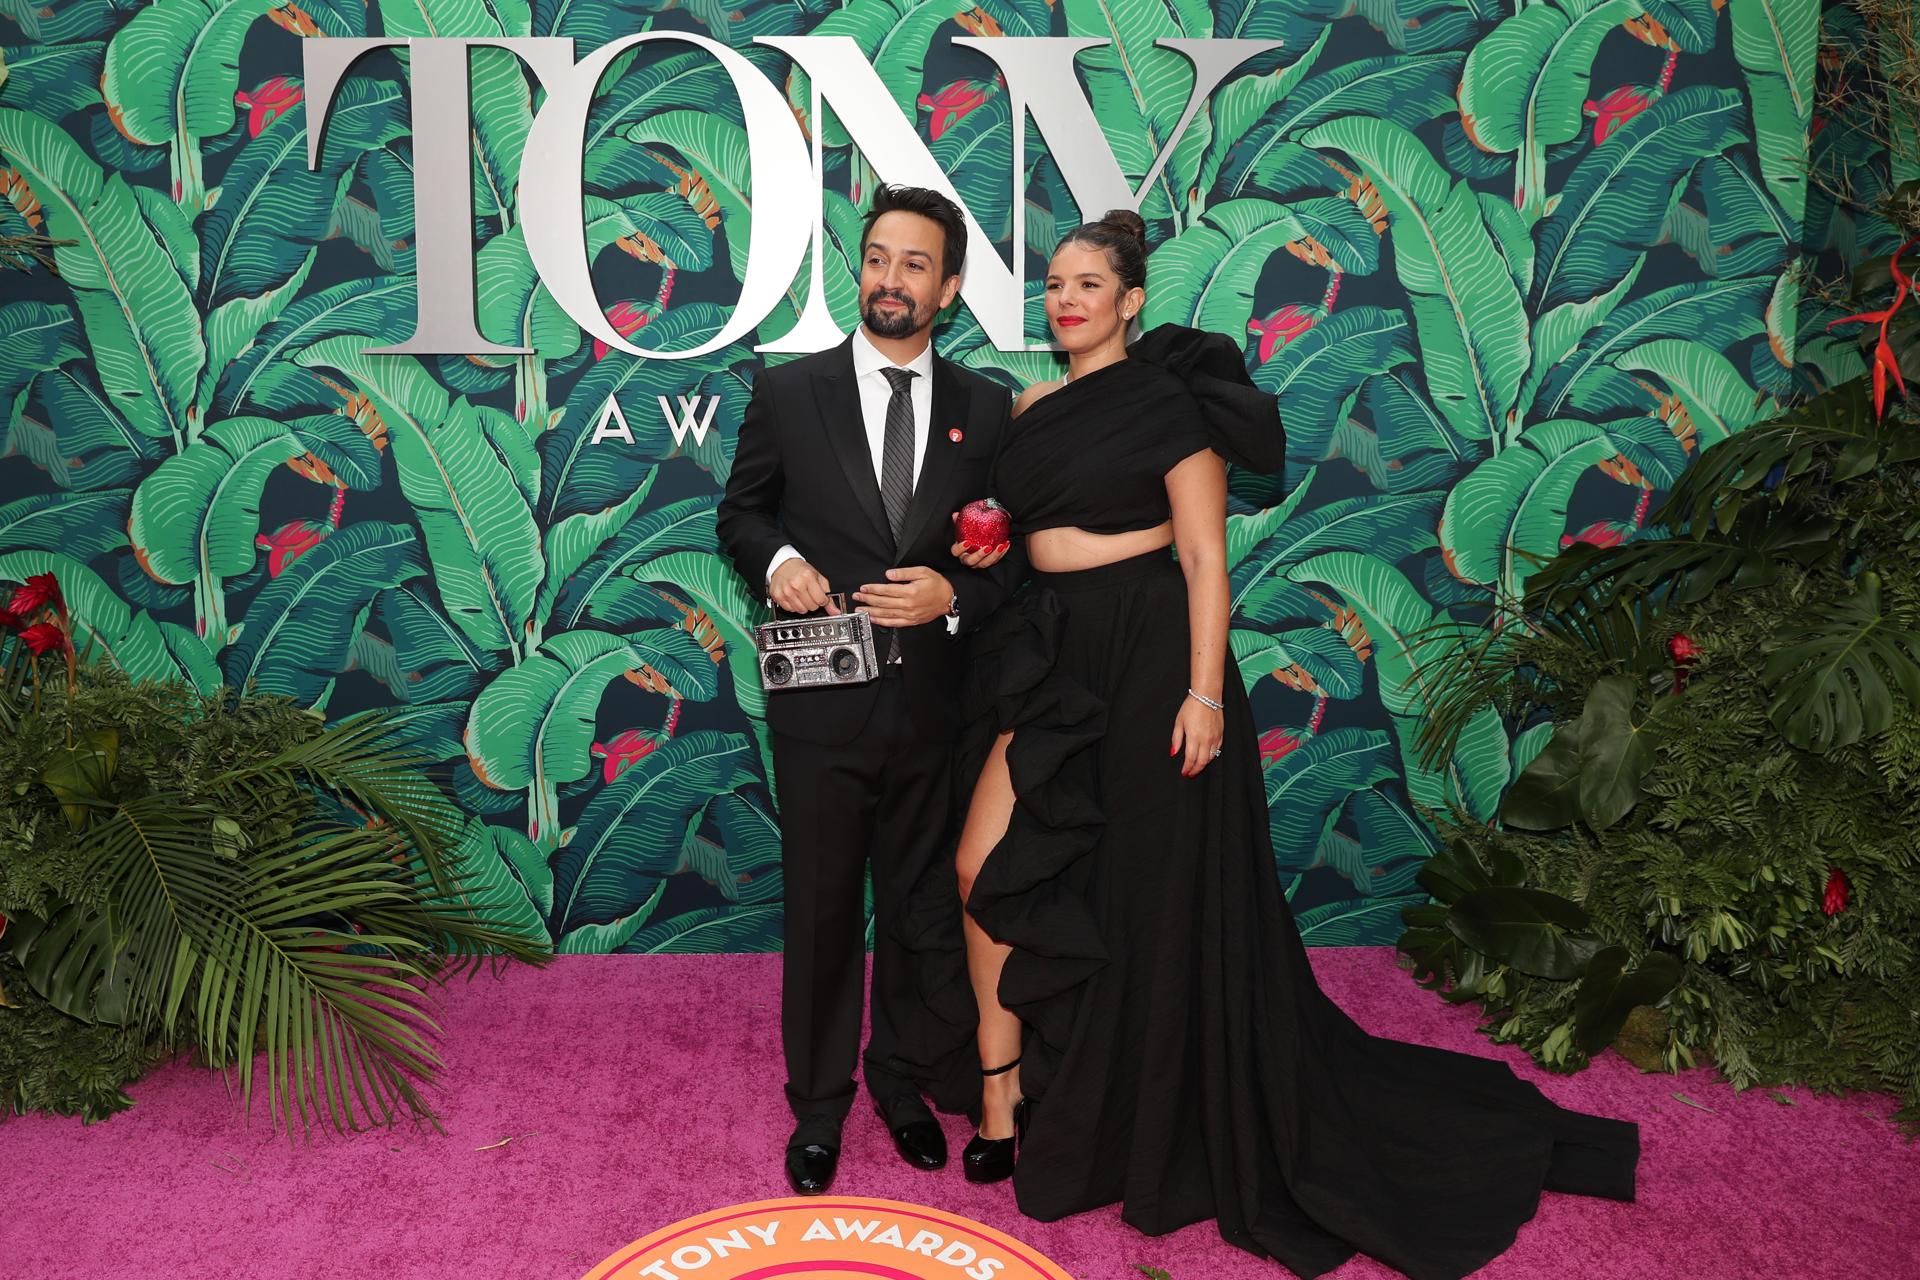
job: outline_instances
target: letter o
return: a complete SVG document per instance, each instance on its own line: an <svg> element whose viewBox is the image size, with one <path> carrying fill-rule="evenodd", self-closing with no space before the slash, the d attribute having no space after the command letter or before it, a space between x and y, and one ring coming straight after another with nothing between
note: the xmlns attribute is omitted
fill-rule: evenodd
<svg viewBox="0 0 1920 1280"><path fill-rule="evenodd" d="M660 359L686 359L723 348L754 328L774 307L802 264L812 236L812 219L768 213L753 218L748 243L748 268L738 304L725 326L704 344L682 351L642 350L617 332L604 316L591 280L583 223L583 151L589 110L600 79L617 56L648 41L675 40L694 44L715 56L734 82L745 117L754 190L771 192L811 190L813 174L810 152L785 99L748 59L730 48L696 32L645 32L603 45L548 88L548 99L531 123L522 163L520 198L527 249L542 283L567 315L602 343L632 355Z"/></svg>

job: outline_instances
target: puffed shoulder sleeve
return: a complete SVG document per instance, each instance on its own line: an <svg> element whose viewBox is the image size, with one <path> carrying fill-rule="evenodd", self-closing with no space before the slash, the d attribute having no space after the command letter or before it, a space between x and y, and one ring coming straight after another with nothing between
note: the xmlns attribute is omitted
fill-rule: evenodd
<svg viewBox="0 0 1920 1280"><path fill-rule="evenodd" d="M1224 335L1175 324L1162 324L1144 334L1129 349L1129 356L1163 368L1184 382L1198 410L1198 421L1171 425L1165 440L1168 466L1207 445L1235 466L1262 473L1281 471L1285 462L1285 439L1275 396L1257 387L1248 375L1239 349Z"/></svg>

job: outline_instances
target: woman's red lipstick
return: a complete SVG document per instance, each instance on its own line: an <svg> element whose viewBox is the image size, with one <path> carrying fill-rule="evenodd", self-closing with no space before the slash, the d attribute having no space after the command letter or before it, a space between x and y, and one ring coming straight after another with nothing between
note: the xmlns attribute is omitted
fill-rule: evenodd
<svg viewBox="0 0 1920 1280"><path fill-rule="evenodd" d="M1057 323L1063 326L1069 326L1078 325L1085 322L1085 318L1077 316L1063 316L1058 319Z"/></svg>

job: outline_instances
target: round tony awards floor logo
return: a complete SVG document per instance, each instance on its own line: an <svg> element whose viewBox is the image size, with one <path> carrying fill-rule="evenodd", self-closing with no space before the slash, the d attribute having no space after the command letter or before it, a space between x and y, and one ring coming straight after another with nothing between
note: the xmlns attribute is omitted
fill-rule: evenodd
<svg viewBox="0 0 1920 1280"><path fill-rule="evenodd" d="M588 1273L584 1280L773 1280L782 1276L812 1280L1072 1280L1068 1272L1019 1241L970 1219L917 1204L889 1200L848 1197L796 1197L729 1206L684 1219L619 1250Z"/></svg>

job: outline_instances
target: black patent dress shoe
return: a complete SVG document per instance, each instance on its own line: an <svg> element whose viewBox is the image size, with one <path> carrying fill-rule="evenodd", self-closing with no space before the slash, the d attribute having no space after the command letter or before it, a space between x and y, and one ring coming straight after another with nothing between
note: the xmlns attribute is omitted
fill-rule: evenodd
<svg viewBox="0 0 1920 1280"><path fill-rule="evenodd" d="M827 1191L835 1175L839 1152L838 1148L818 1143L809 1143L803 1146L788 1148L785 1158L785 1169L790 1186L798 1195L819 1195Z"/></svg>
<svg viewBox="0 0 1920 1280"><path fill-rule="evenodd" d="M939 1123L928 1114L910 1117L899 1123L890 1122L884 1105L876 1103L875 1112L887 1123L897 1151L903 1160L913 1167L930 1170L943 1168L947 1161L947 1146L944 1132Z"/></svg>

